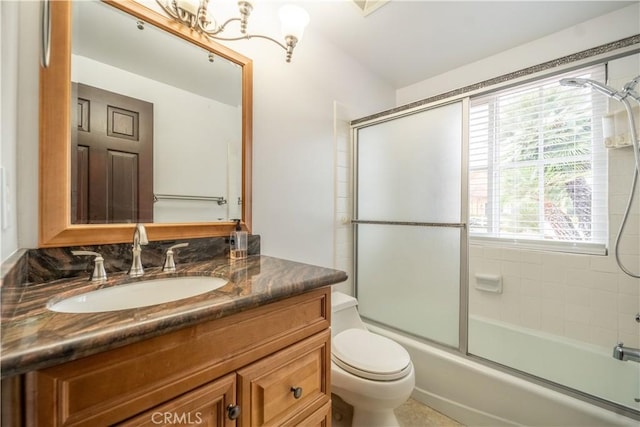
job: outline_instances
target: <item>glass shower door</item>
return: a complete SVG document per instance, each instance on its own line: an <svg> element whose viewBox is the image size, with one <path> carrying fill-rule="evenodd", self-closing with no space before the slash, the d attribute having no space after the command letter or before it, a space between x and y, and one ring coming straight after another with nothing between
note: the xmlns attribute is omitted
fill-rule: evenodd
<svg viewBox="0 0 640 427"><path fill-rule="evenodd" d="M457 348L459 344L461 253L464 229L462 222L462 110L462 102L457 102L357 129L356 148L356 286L360 312L363 317L405 332Z"/></svg>

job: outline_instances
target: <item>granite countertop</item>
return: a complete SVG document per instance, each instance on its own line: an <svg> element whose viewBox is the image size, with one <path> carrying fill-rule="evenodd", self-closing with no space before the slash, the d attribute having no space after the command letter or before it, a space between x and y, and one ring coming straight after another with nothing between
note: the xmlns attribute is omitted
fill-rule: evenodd
<svg viewBox="0 0 640 427"><path fill-rule="evenodd" d="M0 369L2 378L34 370L45 368L163 334L205 321L216 319L302 293L315 288L341 282L348 278L345 272L266 256L256 255L243 260L230 260L224 257L215 258L210 261L178 265L176 273L163 273L159 267L147 268L142 278L133 279L122 273L111 274L106 282L100 283L89 282L87 277L55 280L44 283L2 287L1 304L1 320ZM46 308L52 297L56 300L101 288L142 280L195 275L222 277L230 281L225 286L198 296L163 304L133 309L85 314L69 314L50 311Z"/></svg>

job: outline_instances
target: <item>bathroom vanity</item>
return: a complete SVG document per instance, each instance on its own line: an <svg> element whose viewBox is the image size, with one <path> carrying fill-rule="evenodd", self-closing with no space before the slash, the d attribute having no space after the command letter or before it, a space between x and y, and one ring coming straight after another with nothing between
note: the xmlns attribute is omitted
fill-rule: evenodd
<svg viewBox="0 0 640 427"><path fill-rule="evenodd" d="M251 256L240 264L224 259L186 265L175 274L222 276L230 281L227 285L202 295L161 305L111 312L71 314L52 312L46 308L53 295L64 296L86 291L93 286L86 278L65 279L52 283L3 289L2 350L3 416L9 425L166 425L177 424L241 426L274 425L330 425L330 285L347 279L344 272L263 256ZM121 284L125 277L114 275L105 286ZM151 270L147 279L167 274Z"/></svg>

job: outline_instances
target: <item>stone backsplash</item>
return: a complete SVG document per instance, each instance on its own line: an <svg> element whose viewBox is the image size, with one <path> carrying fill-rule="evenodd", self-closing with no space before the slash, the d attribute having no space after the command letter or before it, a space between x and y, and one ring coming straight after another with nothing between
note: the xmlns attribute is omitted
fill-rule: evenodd
<svg viewBox="0 0 640 427"><path fill-rule="evenodd" d="M118 244L32 249L22 250L3 264L3 273L2 286L13 286L23 284L36 284L64 278L70 278L85 275L89 276L93 270L93 256L74 256L71 251L78 250L93 251L101 254L104 259L105 270L109 273L128 271L132 261L131 243ZM176 264L206 261L214 257L227 255L229 251L229 239L225 237L210 237L193 239L180 239L164 241L152 241L142 247L142 259L143 267L158 267L163 265L167 249L174 244L188 242L189 246L173 250ZM249 235L248 255L260 255L260 235Z"/></svg>

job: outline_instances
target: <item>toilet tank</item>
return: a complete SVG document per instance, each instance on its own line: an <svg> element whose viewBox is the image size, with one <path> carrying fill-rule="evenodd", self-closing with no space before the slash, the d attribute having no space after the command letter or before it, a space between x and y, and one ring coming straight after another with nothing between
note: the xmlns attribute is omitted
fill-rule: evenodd
<svg viewBox="0 0 640 427"><path fill-rule="evenodd" d="M357 310L357 299L353 297L340 292L334 291L331 296L332 314L331 325L332 337L346 329L355 328L367 330L361 319Z"/></svg>

